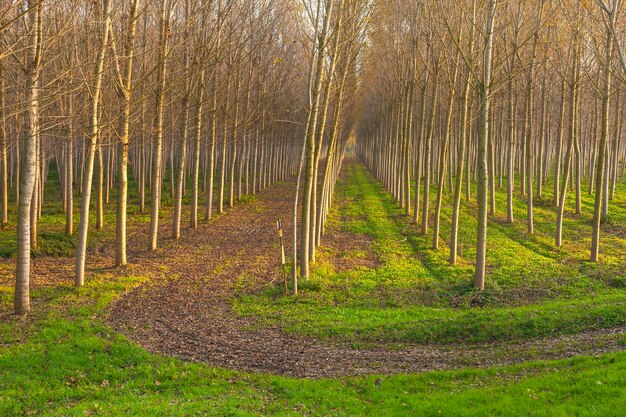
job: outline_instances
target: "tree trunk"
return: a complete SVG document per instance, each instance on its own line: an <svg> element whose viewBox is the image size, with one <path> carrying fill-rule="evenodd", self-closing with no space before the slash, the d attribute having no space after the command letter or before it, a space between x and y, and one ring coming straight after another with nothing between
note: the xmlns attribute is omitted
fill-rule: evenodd
<svg viewBox="0 0 626 417"><path fill-rule="evenodd" d="M39 3L29 9L28 15L29 28L26 75L26 91L28 102L28 110L26 114L26 138L24 142L22 174L19 178L20 182L20 189L18 207L17 230L17 251L15 297L15 314L24 315L30 311L30 295L29 291L30 283L31 249L30 217L32 200L35 185L36 169L37 141L39 134L39 92L42 39L42 5Z"/></svg>
<svg viewBox="0 0 626 417"><path fill-rule="evenodd" d="M478 155L477 190L478 212L477 246L474 285L476 289L483 290L485 282L485 271L487 228L488 183L487 160L487 146L488 136L491 76L491 66L493 42L493 28L495 17L496 0L488 0L487 5L486 28L484 33L485 39L485 45L483 59L483 72L479 87L480 102L479 111L477 147Z"/></svg>
<svg viewBox="0 0 626 417"><path fill-rule="evenodd" d="M99 107L102 81L105 57L108 43L111 14L111 7L110 0L103 0L102 7L103 18L102 26L101 43L97 58L92 100L91 101L91 107L89 137L89 149L85 165L85 177L83 180L83 190L81 198L81 206L75 279L75 286L84 286L84 275L90 203L94 164L95 155L100 126L99 123Z"/></svg>
<svg viewBox="0 0 626 417"><path fill-rule="evenodd" d="M199 87L196 115L195 137L193 158L192 187L191 214L190 224L192 228L198 228L198 209L199 187L198 189L201 147L202 129L202 118L204 94L205 84L204 86L205 72L201 71Z"/></svg>
<svg viewBox="0 0 626 417"><path fill-rule="evenodd" d="M127 264L127 250L126 246L127 240L126 236L127 220L128 167L129 135L130 119L131 115L132 83L132 70L136 30L136 23L140 0L130 0L130 7L128 33L127 43L125 48L126 63L123 80L120 80L123 87L124 108L122 116L120 141L118 145L119 152L118 163L118 186L117 205L116 228L116 249L115 266L122 266ZM141 160L142 155L137 159ZM143 185L140 186L143 191ZM141 167L139 170L141 175Z"/></svg>
<svg viewBox="0 0 626 417"><path fill-rule="evenodd" d="M580 65L579 60L578 31L574 35L574 46L572 68L572 74L569 86L569 103L570 101L568 143L565 157L564 166L563 178L560 190L559 203L557 211L557 219L555 239L555 243L557 247L561 247L562 243L562 229L565 203L565 199L568 187L568 183L573 167L572 153L573 153L576 141L577 121L577 111L578 81Z"/></svg>
<svg viewBox="0 0 626 417"><path fill-rule="evenodd" d="M169 37L169 21L170 13L168 0L161 0L160 21L159 54L157 81L156 104L156 114L154 130L155 135L152 176L152 206L150 227L149 244L148 249L153 250L157 249L158 241L159 209L161 200L162 168L163 130L164 104L164 96L166 81L167 62Z"/></svg>
<svg viewBox="0 0 626 417"><path fill-rule="evenodd" d="M605 172L605 164L607 145L609 118L609 103L611 91L611 63L614 47L612 34L608 32L606 42L606 59L604 71L604 90L602 98L601 123L601 128L599 144L597 151L597 157L595 179L595 193L592 240L590 262L598 262L599 246L602 203Z"/></svg>
<svg viewBox="0 0 626 417"><path fill-rule="evenodd" d="M8 224L8 182L7 149L7 140L5 106L5 89L4 72L2 63L0 61L0 208L1 212L0 217L0 228L4 229Z"/></svg>

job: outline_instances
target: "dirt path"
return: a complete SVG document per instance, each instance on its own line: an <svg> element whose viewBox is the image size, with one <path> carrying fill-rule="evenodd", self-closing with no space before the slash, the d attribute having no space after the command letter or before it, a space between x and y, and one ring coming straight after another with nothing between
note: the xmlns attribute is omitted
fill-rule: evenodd
<svg viewBox="0 0 626 417"><path fill-rule="evenodd" d="M276 285L274 281L278 276L278 249L275 225L276 218L282 217L286 230L290 230L289 214L291 210L292 184L281 184L263 192L254 203L237 206L227 214L196 230L186 230L183 239L138 259L137 273L148 275L152 280L124 296L112 305L108 320L113 327L148 350L231 369L279 374L300 377L327 377L379 373L383 374L512 364L534 359L548 359L568 357L581 354L592 355L625 349L619 342L619 335L626 333L626 327L530 341L462 346L411 346L403 350L391 350L384 347L373 349L356 349L339 344L323 344L314 339L287 334L275 328L248 330L253 320L239 317L232 312L230 300L236 288L237 279L243 275L253 277L261 284Z"/></svg>

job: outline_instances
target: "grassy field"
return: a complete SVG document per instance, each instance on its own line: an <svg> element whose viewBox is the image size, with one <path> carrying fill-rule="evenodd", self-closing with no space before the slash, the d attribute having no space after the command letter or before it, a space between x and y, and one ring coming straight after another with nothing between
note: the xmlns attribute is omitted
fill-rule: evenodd
<svg viewBox="0 0 626 417"><path fill-rule="evenodd" d="M352 241L364 240L368 244L355 250L343 250L338 254L331 248L323 249L310 281L304 284L302 294L297 298L284 298L279 288L252 295L243 295L235 301L236 311L244 315L263 317L262 324L280 325L284 330L324 338L340 338L356 342L379 342L452 343L526 339L541 336L576 333L589 329L608 328L626 323L626 215L623 185L616 194L619 198L611 203L611 224L604 229L601 262L597 264L587 262L591 229L589 208L591 196L584 194L585 213L579 216L568 211L565 224L566 242L560 250L553 246L554 210L549 204L541 204L535 211L536 235L525 236L525 222L521 220L512 225L504 224L505 191L498 191L497 202L501 211L490 222L487 257L488 271L485 292L476 292L472 286L475 233L474 205L463 203L459 238L461 258L458 265L450 266L447 260L448 248L442 240L439 251L432 250L432 232L424 237L402 212L394 201L359 163L346 166L345 180L338 185L336 206L329 227L347 233L346 238ZM352 258L357 265L360 259L373 253L377 260L377 266L335 271L332 260L338 257ZM450 202L446 201L443 208L441 237L449 236ZM525 202L516 198L515 216L524 219Z"/></svg>
<svg viewBox="0 0 626 417"><path fill-rule="evenodd" d="M176 416L213 415L217 416L292 415L349 416L359 415L396 416L400 415L447 416L529 416L620 416L626 405L626 353L618 353L600 357L529 363L522 366L403 375L313 380L303 380L222 370L148 353L103 325L102 317L107 304L122 292L142 282L142 277L116 278L102 274L79 291L67 286L35 291L34 298L46 300L47 308L34 315L29 322L7 322L0 327L0 416L126 416Z"/></svg>
<svg viewBox="0 0 626 417"><path fill-rule="evenodd" d="M621 416L626 408L626 352L594 357L532 362L514 366L401 375L379 375L310 380L224 370L150 353L105 326L108 305L116 298L150 278L111 270L94 273L85 288L75 289L70 283L33 289L34 312L26 320L6 317L0 321L0 416L255 416L259 415L298 416ZM611 225L606 225L600 265L585 263L590 233L590 198L585 195L585 213L579 218L568 212L565 245L560 251L551 247L553 210L544 205L537 209L537 235L525 238L521 222L512 226L501 224L501 212L490 227L488 290L478 295L470 286L473 238L472 206L464 205L461 234L462 256L460 266L447 266L445 244L438 253L429 249L432 236L420 237L387 194L360 165L347 165L345 180L339 184L330 226L364 243L349 249L324 248L311 280L303 285L299 298L283 297L279 288L233 299L236 312L261 318L258 325L277 324L285 330L333 340L369 343L381 340L396 343L423 342L454 345L471 341L490 341L532 338L548 334L564 334L614 326L626 322L623 239L619 233L626 219L626 192L622 185L611 208ZM373 267L360 266L335 271L333 260L346 256L356 265L373 254ZM0 280L0 310L10 310L12 300L10 280ZM44 215L42 230L58 232L62 225L62 213ZM12 230L0 232L0 247L9 251ZM449 209L445 208L441 236L447 236ZM111 226L92 241L111 239ZM516 217L523 217L524 202L518 202ZM3 260L3 270L10 274L11 259ZM499 208L504 207L504 194L498 193Z"/></svg>

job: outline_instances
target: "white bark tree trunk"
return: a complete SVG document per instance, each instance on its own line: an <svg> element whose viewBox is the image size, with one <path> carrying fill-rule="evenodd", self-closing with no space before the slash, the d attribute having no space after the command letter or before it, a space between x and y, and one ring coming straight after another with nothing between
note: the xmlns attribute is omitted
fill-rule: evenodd
<svg viewBox="0 0 626 417"><path fill-rule="evenodd" d="M89 134L89 149L85 162L85 170L83 182L83 190L81 198L81 206L77 256L75 274L75 286L84 286L84 276L88 227L89 221L90 200L93 177L94 162L99 132L99 107L104 64L109 36L111 13L111 7L110 0L103 0L102 8L101 37L101 43L96 63L96 69L91 101L91 114Z"/></svg>

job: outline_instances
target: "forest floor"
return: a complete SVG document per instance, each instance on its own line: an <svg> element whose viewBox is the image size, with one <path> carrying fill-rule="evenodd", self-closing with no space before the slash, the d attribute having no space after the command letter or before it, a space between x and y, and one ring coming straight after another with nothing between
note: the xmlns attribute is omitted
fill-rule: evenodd
<svg viewBox="0 0 626 417"><path fill-rule="evenodd" d="M524 236L523 224L504 225L501 213L491 217L488 290L478 294L470 287L474 206L464 202L459 266L447 266L445 242L437 252L430 249L433 233L423 236L359 162L346 158L326 235L310 280L301 282L299 297L285 296L276 223L280 217L289 237L292 183L278 184L193 230L185 228L181 240L169 239L171 210L165 203L159 250L145 251L149 214L130 213L130 263L127 268L112 268L114 208L107 206L105 230L93 232L89 245L87 285L79 290L72 287L74 241L63 239L61 208L44 213L40 254L34 259L33 312L24 319L11 316L13 259L0 259L0 416L62 416L317 415L323 416L472 415L619 416L626 407L626 306L624 302L626 191L622 184L611 207L612 219L605 221L601 263L595 266L584 261L588 241L589 215L566 214L567 245L559 250L550 248L551 207L540 204L536 210L537 236ZM0 249L11 256L11 230L0 232ZM448 234L449 212L443 210L442 237ZM521 218L525 206L517 201L516 216ZM498 192L498 206L503 208L503 194Z"/></svg>
<svg viewBox="0 0 626 417"><path fill-rule="evenodd" d="M300 377L331 377L343 375L406 373L434 370L514 364L530 360L566 358L576 355L593 355L626 349L624 342L626 325L586 329L582 332L521 340L498 340L479 343L427 344L405 343L399 346L379 339L374 346L333 339L321 341L316 337L285 332L278 325L260 325L253 315L242 316L233 312L232 305L240 296L251 297L263 291L282 298L284 276L280 267L280 250L275 223L280 217L287 231L292 229L287 218L292 202L292 184L281 184L262 194L252 203L238 206L226 216L216 219L211 225L189 233L179 243L143 257L133 274L149 277L149 281L118 300L112 306L109 321L113 327L152 352L157 352L231 369L279 374ZM349 271L355 268L367 269L379 267L369 236L340 229L336 222L328 230L324 240L331 243L325 247L332 270ZM363 173L361 164L355 160L346 160L339 186L340 190L357 181L356 174ZM336 255L347 250L363 250L370 254L370 258ZM340 193L337 205L343 208L346 196ZM302 297L306 297L308 287L305 281Z"/></svg>

